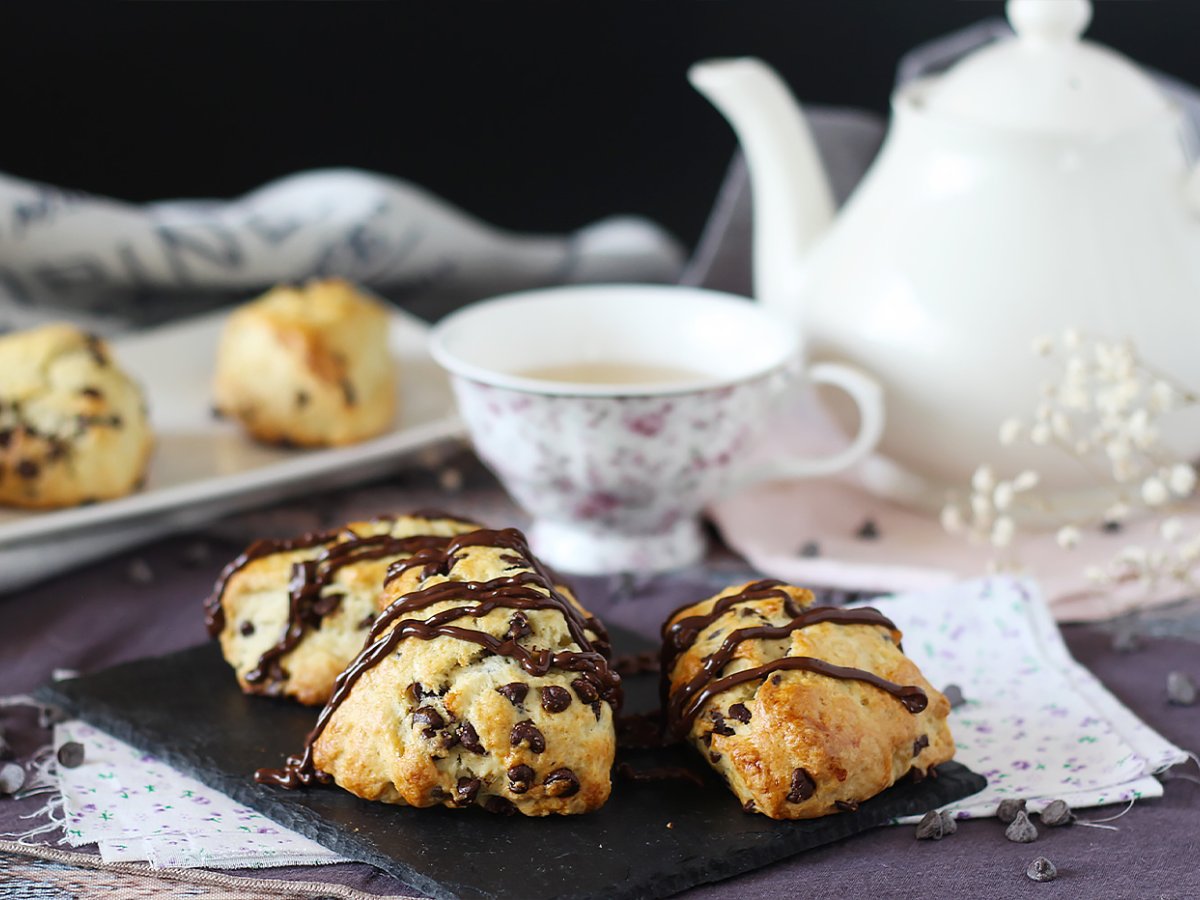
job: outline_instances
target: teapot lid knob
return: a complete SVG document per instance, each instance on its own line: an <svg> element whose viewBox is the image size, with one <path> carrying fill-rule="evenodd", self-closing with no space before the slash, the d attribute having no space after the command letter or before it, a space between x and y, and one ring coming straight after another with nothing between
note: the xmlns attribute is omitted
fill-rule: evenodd
<svg viewBox="0 0 1200 900"><path fill-rule="evenodd" d="M1078 40L1092 19L1092 5L1090 0L1007 0L1006 15L1013 29L1020 38L1038 41L1061 41Z"/></svg>

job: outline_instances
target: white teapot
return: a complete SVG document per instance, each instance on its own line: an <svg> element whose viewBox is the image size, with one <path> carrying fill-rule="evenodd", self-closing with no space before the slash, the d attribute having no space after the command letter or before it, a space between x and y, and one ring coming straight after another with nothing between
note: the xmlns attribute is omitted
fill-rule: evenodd
<svg viewBox="0 0 1200 900"><path fill-rule="evenodd" d="M886 390L888 421L880 447L884 462L864 473L871 488L911 502L941 503L946 485L964 486L978 463L998 460L997 426L1008 416L1030 412L1047 373L1029 351L1034 338L1072 326L1105 338L1132 339L1144 361L1192 388L1200 388L1200 183L1191 164L1182 114L1146 74L1110 49L1079 39L1092 14L1087 0L1009 0L1007 14L1016 34L972 53L943 74L909 83L893 94L891 128L873 166L836 218L833 199L802 112L774 71L756 59L715 60L694 65L690 80L733 124L748 160L754 201L754 280L757 299L797 322L815 358L843 358L876 373ZM1075 493L1097 486L1097 477L1063 454L1056 458L1033 447L1005 452L1005 466L1036 465L1049 489ZM1165 444L1189 460L1200 456L1200 414L1178 413L1164 431Z"/></svg>

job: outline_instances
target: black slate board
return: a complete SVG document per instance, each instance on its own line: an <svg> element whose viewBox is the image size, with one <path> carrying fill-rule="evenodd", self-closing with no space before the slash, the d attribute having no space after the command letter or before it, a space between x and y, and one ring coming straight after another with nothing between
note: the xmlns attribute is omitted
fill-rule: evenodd
<svg viewBox="0 0 1200 900"><path fill-rule="evenodd" d="M41 688L39 697L157 757L272 819L352 859L370 863L435 898L521 898L527 900L658 897L741 873L888 822L893 817L923 812L981 790L987 781L956 762L939 767L940 778L897 785L862 805L858 811L798 822L778 822L745 812L715 774L687 750L643 751L627 757L637 766L687 764L705 779L703 789L680 781L643 783L617 779L607 806L590 815L536 819L492 816L481 809L416 809L366 802L334 787L289 791L257 785L249 776L257 766L277 764L300 748L316 712L287 702L243 696L214 643L162 657L142 660ZM657 707L657 674L626 678L626 713ZM648 646L642 638L616 630L612 635L618 653L638 652Z"/></svg>

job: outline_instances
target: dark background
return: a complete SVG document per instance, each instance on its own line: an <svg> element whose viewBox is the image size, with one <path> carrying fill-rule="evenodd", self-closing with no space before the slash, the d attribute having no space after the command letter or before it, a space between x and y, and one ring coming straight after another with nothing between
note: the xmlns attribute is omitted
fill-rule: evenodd
<svg viewBox="0 0 1200 900"><path fill-rule="evenodd" d="M735 142L725 122L685 81L688 63L712 55L756 54L777 66L803 100L885 110L897 61L907 48L1003 10L997 0L693 0L689 2L513 2L499 3L169 3L4 5L0 18L5 35L0 71L5 118L0 168L17 175L131 200L238 194L280 175L311 167L354 165L410 179L499 225L528 230L567 230L614 212L651 215L691 243L697 237ZM1089 34L1136 59L1200 84L1200 4L1193 0L1100 0Z"/></svg>

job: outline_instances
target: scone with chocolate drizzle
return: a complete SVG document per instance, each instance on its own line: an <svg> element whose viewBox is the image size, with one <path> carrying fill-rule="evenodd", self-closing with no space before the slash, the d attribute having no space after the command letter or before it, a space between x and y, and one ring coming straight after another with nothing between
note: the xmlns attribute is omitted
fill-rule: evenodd
<svg viewBox="0 0 1200 900"><path fill-rule="evenodd" d="M359 653L377 615L378 599L388 566L419 551L445 548L452 536L477 529L479 525L435 512L420 512L409 515L351 523L338 530L308 534L294 539L257 541L224 568L206 604L206 624L211 636L217 638L245 693L292 697L307 705L320 705L330 698L336 677Z"/></svg>
<svg viewBox="0 0 1200 900"><path fill-rule="evenodd" d="M676 738L689 740L725 779L746 810L778 819L810 818L853 808L909 774L920 779L933 767L952 758L955 749L946 720L950 703L931 687L900 647L900 633L891 621L872 608L816 607L811 592L770 579L730 588L710 599L678 609L664 624L662 666L667 730Z"/></svg>
<svg viewBox="0 0 1200 900"><path fill-rule="evenodd" d="M491 813L537 815L583 813L600 807L608 798L615 747L614 714L621 700L620 678L609 668L607 633L563 588L557 588L516 529L478 531L457 536L442 550L425 550L392 566L385 595L391 601L372 629L367 646L339 679L332 699L323 710L301 755L290 757L283 769L259 769L257 781L288 787L333 781L361 798L414 806L483 807Z"/></svg>
<svg viewBox="0 0 1200 900"><path fill-rule="evenodd" d="M118 366L104 341L71 325L60 323L0 336L0 504L31 508L55 508L115 498L134 491L144 478L154 442L142 389Z"/></svg>

